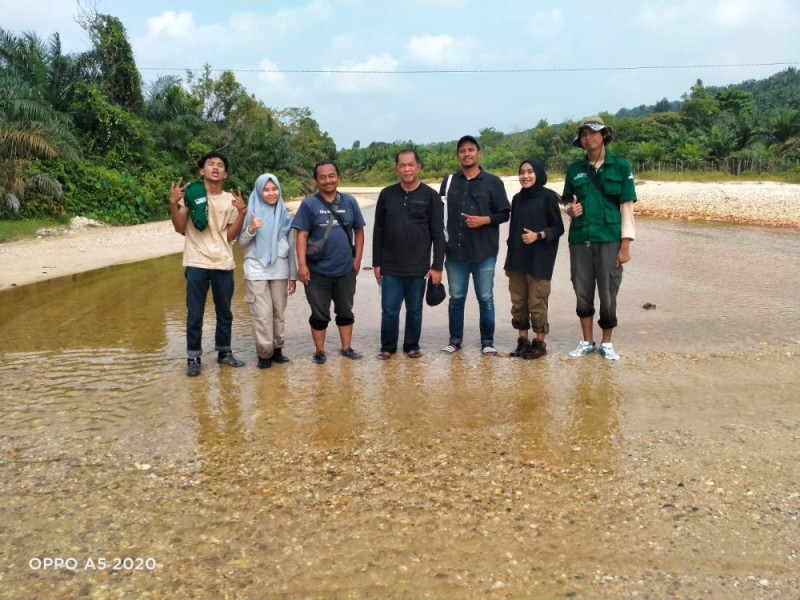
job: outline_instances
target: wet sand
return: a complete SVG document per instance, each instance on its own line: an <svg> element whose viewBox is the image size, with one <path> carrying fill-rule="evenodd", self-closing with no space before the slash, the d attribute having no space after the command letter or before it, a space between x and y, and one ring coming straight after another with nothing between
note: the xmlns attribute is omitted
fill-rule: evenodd
<svg viewBox="0 0 800 600"><path fill-rule="evenodd" d="M437 351L447 340L446 305L425 310L421 358L378 362L379 296L371 271L359 274L354 345L366 358L354 363L336 355L335 331L330 331L328 365L313 366L303 289L290 299L287 332L288 365L258 371L239 271L234 309L234 349L249 365L237 371L214 364L212 313L206 320L204 374L191 381L184 376L184 294L179 254L0 291L0 379L0 496L0 595L11 598L610 598L790 599L800 597L800 480L797 450L800 439L800 319L800 243L794 230L642 218L620 296L620 327L614 339L624 359L614 364L592 355L575 361L564 356L579 338L564 243L554 273L547 356L537 361L480 356L475 297L468 298L465 350L451 357ZM515 345L504 278L498 268L495 286L498 347L506 351ZM155 558L154 570L147 561L98 570L98 557ZM34 569L45 557L76 558L78 568Z"/></svg>

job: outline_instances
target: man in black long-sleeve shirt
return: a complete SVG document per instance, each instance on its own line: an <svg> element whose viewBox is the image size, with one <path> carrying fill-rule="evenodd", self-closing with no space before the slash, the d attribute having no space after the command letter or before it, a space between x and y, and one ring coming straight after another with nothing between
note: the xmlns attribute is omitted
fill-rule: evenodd
<svg viewBox="0 0 800 600"><path fill-rule="evenodd" d="M485 355L497 354L494 347L495 313L493 295L495 265L499 247L499 225L509 219L510 207L505 188L500 178L483 170L479 165L480 147L474 136L465 135L457 143L457 153L461 170L443 181L440 193L447 198L447 231L446 264L450 296L449 305L449 344L443 348L444 352L453 353L461 349L464 326L464 307L471 274L474 283L480 311L480 332L482 351Z"/></svg>
<svg viewBox="0 0 800 600"><path fill-rule="evenodd" d="M397 351L399 332L399 311L405 300L406 312L403 352L412 358L420 357L419 341L422 322L422 307L426 280L429 276L437 286L441 280L444 258L443 205L436 191L418 180L421 164L417 151L406 149L396 154L396 168L400 182L382 190L377 201L373 237L373 267L376 280L382 287L381 351L377 358L386 360ZM431 263L431 248L433 248L433 260Z"/></svg>

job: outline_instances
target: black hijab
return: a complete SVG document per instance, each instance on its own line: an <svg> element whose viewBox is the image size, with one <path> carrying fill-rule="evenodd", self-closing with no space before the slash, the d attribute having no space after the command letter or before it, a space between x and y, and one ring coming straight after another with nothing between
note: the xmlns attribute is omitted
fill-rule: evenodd
<svg viewBox="0 0 800 600"><path fill-rule="evenodd" d="M518 170L525 164L530 164L533 168L536 179L534 185L530 188L522 188L520 193L522 198L532 198L541 192L547 182L547 177L544 165L542 161L536 158L529 158L520 163Z"/></svg>

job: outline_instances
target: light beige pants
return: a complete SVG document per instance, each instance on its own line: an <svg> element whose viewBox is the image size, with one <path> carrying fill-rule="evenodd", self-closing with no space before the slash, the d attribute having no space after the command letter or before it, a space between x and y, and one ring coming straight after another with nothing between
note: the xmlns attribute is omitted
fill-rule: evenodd
<svg viewBox="0 0 800 600"><path fill-rule="evenodd" d="M287 304L288 294L288 280L245 280L246 292L245 298L250 313L258 358L271 358L275 348L284 348L284 312Z"/></svg>

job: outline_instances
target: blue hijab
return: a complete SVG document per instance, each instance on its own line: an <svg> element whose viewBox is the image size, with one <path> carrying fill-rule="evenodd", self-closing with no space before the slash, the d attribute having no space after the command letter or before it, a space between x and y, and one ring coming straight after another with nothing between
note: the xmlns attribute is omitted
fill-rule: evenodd
<svg viewBox="0 0 800 600"><path fill-rule="evenodd" d="M246 231L252 221L253 215L262 220L262 226L256 232L252 242L255 246L256 257L265 267L274 262L277 257L278 240L290 233L292 218L285 206L282 196L281 186L276 176L270 173L264 173L257 178L254 188L249 197L247 214L243 226ZM267 204L262 195L264 187L268 181L272 181L279 188L279 199L275 205Z"/></svg>

